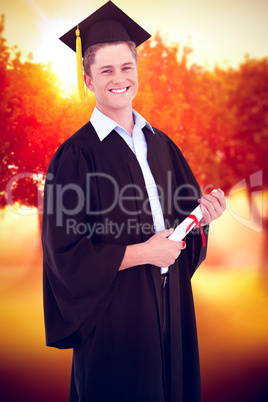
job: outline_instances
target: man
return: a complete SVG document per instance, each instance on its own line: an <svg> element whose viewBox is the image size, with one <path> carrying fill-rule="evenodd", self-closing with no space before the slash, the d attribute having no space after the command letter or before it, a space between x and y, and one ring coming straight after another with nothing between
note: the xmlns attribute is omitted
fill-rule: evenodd
<svg viewBox="0 0 268 402"><path fill-rule="evenodd" d="M186 243L173 241L168 239L177 223L183 220L200 202L203 214L202 225L206 225L221 215L226 205L221 189L211 195L202 196L198 185L187 163L178 148L165 134L154 128L132 109L132 102L138 90L136 47L150 36L112 3L108 2L80 24L86 85L95 95L97 104L90 121L60 147L52 160L48 171L44 198L43 239L44 261L44 303L47 345L62 348L73 348L73 362L70 395L70 401L104 402L108 401L127 402L201 402L201 394L197 338L190 278L205 257L206 252L199 229L187 235ZM60 39L73 48L76 27Z"/></svg>

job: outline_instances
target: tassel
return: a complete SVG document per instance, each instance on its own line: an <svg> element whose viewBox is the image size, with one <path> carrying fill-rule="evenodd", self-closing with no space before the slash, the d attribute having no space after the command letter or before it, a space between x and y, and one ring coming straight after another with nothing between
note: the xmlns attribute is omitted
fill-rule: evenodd
<svg viewBox="0 0 268 402"><path fill-rule="evenodd" d="M77 69L78 89L78 94L81 100L84 100L85 98L85 90L83 73L82 58L82 47L80 33L79 27L77 24L76 37L76 53Z"/></svg>

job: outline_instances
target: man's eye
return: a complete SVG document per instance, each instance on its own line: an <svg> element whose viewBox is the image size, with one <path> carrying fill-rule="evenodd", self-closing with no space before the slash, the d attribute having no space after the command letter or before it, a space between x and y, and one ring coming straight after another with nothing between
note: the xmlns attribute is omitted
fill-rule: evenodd
<svg viewBox="0 0 268 402"><path fill-rule="evenodd" d="M102 73L110 73L112 71L110 70L106 70L102 71Z"/></svg>
<svg viewBox="0 0 268 402"><path fill-rule="evenodd" d="M124 67L123 70L130 70L132 68L130 67Z"/></svg>

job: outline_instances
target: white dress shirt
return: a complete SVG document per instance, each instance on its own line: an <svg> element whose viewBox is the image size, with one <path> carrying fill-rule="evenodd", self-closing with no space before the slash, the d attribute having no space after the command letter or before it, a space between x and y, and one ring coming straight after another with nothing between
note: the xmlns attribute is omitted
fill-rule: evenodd
<svg viewBox="0 0 268 402"><path fill-rule="evenodd" d="M152 214L155 232L157 232L165 229L164 219L162 209L159 198L157 187L147 160L147 144L145 136L142 130L142 128L146 126L151 132L155 136L153 129L147 121L133 109L134 124L135 122L132 135L110 118L99 111L98 107L95 107L90 120L98 136L101 141L114 130L123 138L135 155L141 168L147 191ZM168 272L168 268L161 268L161 273L165 273Z"/></svg>

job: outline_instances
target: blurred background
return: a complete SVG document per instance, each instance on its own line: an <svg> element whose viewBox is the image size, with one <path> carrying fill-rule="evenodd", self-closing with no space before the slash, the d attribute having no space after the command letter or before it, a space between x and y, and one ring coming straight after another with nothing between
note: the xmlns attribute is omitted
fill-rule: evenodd
<svg viewBox="0 0 268 402"><path fill-rule="evenodd" d="M152 34L152 38L139 48L139 92L133 105L150 123L168 134L182 149L204 192L220 187L226 192L227 209L223 216L212 225L207 259L194 275L193 284L198 329L204 402L263 402L268 400L268 221L267 198L268 104L268 3L263 0L187 0L160 0L130 3L119 0L115 3ZM76 77L75 54L58 40L60 36L106 2L102 1L79 0L75 3L69 1L29 0L11 0L1 4L0 41L0 110L1 132L0 208L0 344L1 350L0 373L0 400L4 402L63 402L68 400L71 352L47 348L45 344L42 299L42 252L40 240L43 183L48 165L58 146L88 120L95 105L94 97L89 94L85 103L79 100L76 93Z"/></svg>

